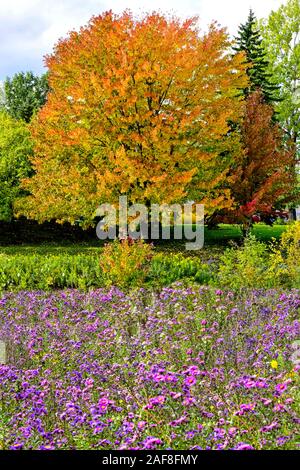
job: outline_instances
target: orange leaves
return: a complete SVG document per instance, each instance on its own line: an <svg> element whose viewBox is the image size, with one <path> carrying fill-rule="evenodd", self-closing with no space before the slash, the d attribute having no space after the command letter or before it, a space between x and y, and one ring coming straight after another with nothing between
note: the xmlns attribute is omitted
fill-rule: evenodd
<svg viewBox="0 0 300 470"><path fill-rule="evenodd" d="M267 207L271 208L279 201L283 202L291 199L293 190L296 184L295 165L295 153L293 148L289 148L283 144L283 136L278 124L273 122L273 110L271 106L265 103L261 92L257 91L248 97L242 131L242 137L245 151L238 160L239 164L235 170L237 177L233 189L233 194L238 211L243 216L249 217L259 210L263 211Z"/></svg>
<svg viewBox="0 0 300 470"><path fill-rule="evenodd" d="M115 202L120 194L126 193L130 200L141 202L152 200L160 203L181 201L188 197L201 202L205 193L198 187L209 188L212 206L226 204L222 187L228 172L230 158L218 157L223 153L230 154L237 141L228 138L228 122L239 122L243 112L243 103L238 91L247 84L242 55L232 57L228 50L228 39L224 31L213 27L203 38L196 27L196 20L192 19L182 22L176 18L170 18L154 13L136 22L129 11L120 16L108 12L93 18L87 27L59 42L53 54L47 58L51 91L47 104L32 125L37 157L35 166L36 174L25 186L31 193L36 210L43 219L57 212L57 218L65 218L65 211L69 210L68 220L83 217L90 222L100 201ZM54 172L58 170L64 181L63 185L58 183ZM80 189L77 198L73 180L74 176ZM45 182L53 188L51 197L47 193ZM90 173L86 175L80 168L88 168ZM66 198L63 213L61 202ZM73 188L71 198L69 188Z"/></svg>

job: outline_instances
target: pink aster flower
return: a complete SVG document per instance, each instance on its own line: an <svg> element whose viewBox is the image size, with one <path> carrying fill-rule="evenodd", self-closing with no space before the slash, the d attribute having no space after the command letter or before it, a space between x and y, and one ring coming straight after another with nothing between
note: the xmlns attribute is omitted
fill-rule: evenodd
<svg viewBox="0 0 300 470"><path fill-rule="evenodd" d="M175 375L169 373L164 377L164 381L167 383L172 383L177 382L178 379L177 378Z"/></svg>
<svg viewBox="0 0 300 470"><path fill-rule="evenodd" d="M270 405L272 402L272 400L271 399L263 398L265 397L261 398L262 403L266 406Z"/></svg>
<svg viewBox="0 0 300 470"><path fill-rule="evenodd" d="M174 399L176 400L177 399L181 397L182 395L182 393L176 392L170 392L170 396Z"/></svg>
<svg viewBox="0 0 300 470"><path fill-rule="evenodd" d="M163 443L161 439L150 436L143 441L143 449L153 449L158 445L164 444Z"/></svg>
<svg viewBox="0 0 300 470"><path fill-rule="evenodd" d="M184 422L187 420L186 416L182 416L176 420L173 421L168 424L173 427L179 426Z"/></svg>
<svg viewBox="0 0 300 470"><path fill-rule="evenodd" d="M146 422L144 421L140 421L137 423L137 427L139 430L143 430L145 428L146 424Z"/></svg>
<svg viewBox="0 0 300 470"><path fill-rule="evenodd" d="M163 382L165 378L165 376L159 373L157 373L153 375L153 378L154 382L155 382L160 383L158 382Z"/></svg>
<svg viewBox="0 0 300 470"><path fill-rule="evenodd" d="M184 383L186 384L184 385L190 386L188 387L195 385L196 381L196 380L195 376L187 376Z"/></svg>
<svg viewBox="0 0 300 470"><path fill-rule="evenodd" d="M183 406L189 406L193 405L196 401L194 397L185 397L183 400Z"/></svg>
<svg viewBox="0 0 300 470"><path fill-rule="evenodd" d="M228 429L228 433L230 437L234 437L235 436L237 432L237 428L235 427L231 427Z"/></svg>
<svg viewBox="0 0 300 470"><path fill-rule="evenodd" d="M251 403L247 404L241 404L240 407L241 411L245 411L246 412L250 411L254 411L254 410L256 406L256 404L254 403Z"/></svg>
<svg viewBox="0 0 300 470"><path fill-rule="evenodd" d="M284 405L280 403L278 403L274 406L273 410L276 412L279 411L277 412L282 412L286 411L286 409Z"/></svg>
<svg viewBox="0 0 300 470"><path fill-rule="evenodd" d="M162 405L165 401L165 396L161 395L159 395L159 396L151 398L149 401L149 404L147 406L150 410L152 406L158 405Z"/></svg>
<svg viewBox="0 0 300 470"><path fill-rule="evenodd" d="M88 389L93 387L94 383L94 380L91 378L87 378L89 379L86 379L84 383L86 388L88 388Z"/></svg>
<svg viewBox="0 0 300 470"><path fill-rule="evenodd" d="M286 391L287 390L287 386L289 382L290 381L285 381L287 382L280 383L276 385L276 392L280 394Z"/></svg>
<svg viewBox="0 0 300 470"><path fill-rule="evenodd" d="M190 376L196 376L200 374L200 371L198 366L194 365L190 366L186 371L186 373Z"/></svg>

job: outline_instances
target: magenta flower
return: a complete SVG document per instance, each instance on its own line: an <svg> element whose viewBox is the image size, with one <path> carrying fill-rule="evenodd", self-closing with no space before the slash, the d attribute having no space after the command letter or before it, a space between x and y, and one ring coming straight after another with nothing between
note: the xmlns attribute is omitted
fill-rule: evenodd
<svg viewBox="0 0 300 470"><path fill-rule="evenodd" d="M287 390L287 382L283 383L277 384L275 389L278 394L281 394Z"/></svg>
<svg viewBox="0 0 300 470"><path fill-rule="evenodd" d="M166 399L166 397L162 395L159 395L159 396L151 398L150 397L149 404L150 406L163 405Z"/></svg>
<svg viewBox="0 0 300 470"><path fill-rule="evenodd" d="M196 384L196 379L194 375L191 375L186 377L184 383L189 387L190 387Z"/></svg>

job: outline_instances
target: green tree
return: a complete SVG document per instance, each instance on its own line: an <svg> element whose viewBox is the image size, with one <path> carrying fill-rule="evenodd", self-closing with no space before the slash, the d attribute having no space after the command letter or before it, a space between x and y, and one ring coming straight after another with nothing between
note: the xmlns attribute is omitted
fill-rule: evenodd
<svg viewBox="0 0 300 470"><path fill-rule="evenodd" d="M4 83L5 97L5 109L14 119L21 119L28 123L36 112L45 104L48 91L49 91L47 74L45 74L40 77L35 75L31 72L22 73L22 72L14 75L11 79L7 78Z"/></svg>
<svg viewBox="0 0 300 470"><path fill-rule="evenodd" d="M269 64L269 71L280 86L280 100L275 106L277 117L289 138L297 145L298 153L298 160L300 157L300 0L289 0L286 4L282 6L276 11L272 11L268 19L260 21L260 25L263 39L263 44L267 53Z"/></svg>
<svg viewBox="0 0 300 470"><path fill-rule="evenodd" d="M258 89L262 90L265 101L271 103L277 99L278 99L278 87L272 79L272 75L266 53L263 46L260 32L256 25L257 25L256 17L251 9L246 23L239 26L238 34L234 48L235 52L244 52L249 66L247 70L247 73L250 79L249 86L245 90L245 94L248 95Z"/></svg>
<svg viewBox="0 0 300 470"><path fill-rule="evenodd" d="M27 125L22 121L14 119L5 112L1 110L0 115L0 220L8 221L12 218L13 212L13 205L15 198L25 193L19 188L19 183L21 179L30 175L32 170L29 161L29 157L32 156L32 143Z"/></svg>

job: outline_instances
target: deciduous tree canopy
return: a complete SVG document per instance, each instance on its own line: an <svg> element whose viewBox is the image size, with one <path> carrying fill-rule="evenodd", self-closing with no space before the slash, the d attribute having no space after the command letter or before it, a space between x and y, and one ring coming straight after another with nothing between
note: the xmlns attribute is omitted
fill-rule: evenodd
<svg viewBox="0 0 300 470"><path fill-rule="evenodd" d="M27 202L20 201L19 211L39 220L52 219L73 221L82 216L88 224L92 219L98 204L105 201L115 203L120 195L127 194L131 202L150 202L166 203L177 202L189 197L206 204L207 211L232 205L230 190L224 186L233 156L241 150L236 132L231 132L229 138L230 123L239 121L243 112L243 99L240 92L247 84L243 54L230 55L228 37L224 30L212 26L207 34L201 36L193 19L182 22L175 18L167 18L158 14L152 14L137 22L128 11L119 17L109 12L92 19L88 26L70 34L68 38L59 42L53 54L48 57L50 91L47 102L30 127L35 143L35 156L32 161L36 174L23 185L32 195Z"/></svg>
<svg viewBox="0 0 300 470"><path fill-rule="evenodd" d="M278 124L273 122L273 108L264 102L262 91L258 90L248 97L242 132L242 140L245 150L235 170L237 176L236 183L231 187L236 206L235 217L241 220L248 220L255 212L264 211L269 211L279 202L290 202L295 196L295 189L297 184L295 166L296 160L295 147L291 146L286 147L283 142L283 134Z"/></svg>
<svg viewBox="0 0 300 470"><path fill-rule="evenodd" d="M6 111L15 119L21 119L28 123L36 112L45 104L48 91L48 83L46 74L40 77L35 75L31 72L22 73L22 72L14 75L11 79L8 77L4 83L4 88L5 96L3 105Z"/></svg>
<svg viewBox="0 0 300 470"><path fill-rule="evenodd" d="M13 204L16 197L22 194L19 185L21 179L27 176L31 173L31 169L28 156L32 156L32 143L27 125L24 122L15 120L2 110L0 113L0 220L11 220L13 213Z"/></svg>
<svg viewBox="0 0 300 470"><path fill-rule="evenodd" d="M300 4L299 0L288 0L286 4L281 6L278 10L271 13L268 19L261 22L261 28L263 36L263 43L266 50L269 62L269 71L280 86L280 100L275 107L278 119L289 138L296 144L298 151L298 159L300 162Z"/></svg>

